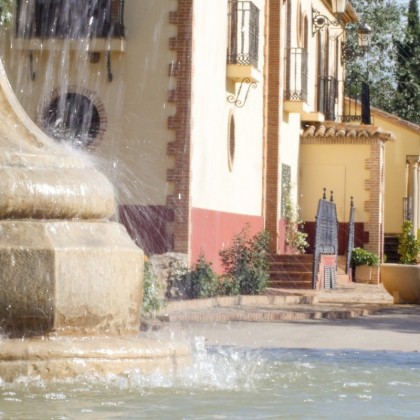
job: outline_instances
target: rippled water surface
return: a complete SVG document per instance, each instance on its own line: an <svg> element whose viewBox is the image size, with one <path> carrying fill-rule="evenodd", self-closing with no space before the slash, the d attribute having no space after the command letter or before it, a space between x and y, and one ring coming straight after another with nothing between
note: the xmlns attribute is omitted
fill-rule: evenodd
<svg viewBox="0 0 420 420"><path fill-rule="evenodd" d="M316 419L375 418L379 419L420 418L420 356L416 353L402 353L339 351L285 350L273 349L255 350L220 347L206 348L198 341L193 363L182 371L144 376L139 372L131 372L123 376L100 378L89 376L64 383L45 384L34 378L22 378L14 384L1 384L0 401L0 418L9 419L71 419L76 418L99 419L137 419L272 419L277 418L298 419L307 418Z"/></svg>

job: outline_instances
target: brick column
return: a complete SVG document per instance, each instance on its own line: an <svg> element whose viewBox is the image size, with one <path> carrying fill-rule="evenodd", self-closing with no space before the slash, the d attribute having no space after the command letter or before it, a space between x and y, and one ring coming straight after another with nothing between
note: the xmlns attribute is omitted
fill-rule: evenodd
<svg viewBox="0 0 420 420"><path fill-rule="evenodd" d="M167 205L173 209L175 214L174 227L174 252L190 253L190 225L191 203L190 191L191 169L191 92L192 68L192 44L193 10L193 0L178 0L177 10L170 13L169 19L171 24L177 25L177 37L169 39L169 48L175 51L177 60L169 65L169 77L176 77L176 89L168 91L168 100L176 105L176 114L168 118L168 128L174 130L176 139L168 144L168 155L175 157L175 167L167 172L167 180L174 183L174 194L167 197Z"/></svg>
<svg viewBox="0 0 420 420"><path fill-rule="evenodd" d="M266 16L267 28L265 33L266 41L266 48L265 52L266 56L265 65L264 111L265 157L264 213L265 225L265 229L270 233L271 239L271 252L276 253L279 247L278 229L280 204L279 203L280 188L279 171L280 124L281 122L283 93L282 88L283 85L281 75L281 51L283 47L281 21L282 6L283 2L279 0L266 0Z"/></svg>
<svg viewBox="0 0 420 420"><path fill-rule="evenodd" d="M365 245L367 249L377 254L382 258L383 254L383 232L384 210L384 143L378 139L373 139L371 143L370 150L371 155L370 159L366 161L366 166L370 173L370 177L366 182L366 187L369 191L370 196L369 201L365 203L365 208L369 215L369 220L366 224L366 229L369 233L369 243ZM378 283L380 278L379 267L373 267L371 283Z"/></svg>

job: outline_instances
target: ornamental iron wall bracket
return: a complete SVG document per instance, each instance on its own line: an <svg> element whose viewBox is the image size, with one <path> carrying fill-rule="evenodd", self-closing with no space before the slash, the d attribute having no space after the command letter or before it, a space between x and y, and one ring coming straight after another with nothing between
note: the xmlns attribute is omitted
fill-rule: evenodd
<svg viewBox="0 0 420 420"><path fill-rule="evenodd" d="M234 104L236 107L241 108L245 106L251 87L255 89L257 87L257 83L253 81L249 78L246 78L242 79L236 95L236 96L233 94L228 96L227 99L228 102Z"/></svg>
<svg viewBox="0 0 420 420"><path fill-rule="evenodd" d="M335 29L337 29L341 28L341 21L340 16L337 16L336 20L330 20L327 16L323 15L316 9L312 8L312 34L313 36L318 32L330 27L331 26L335 27Z"/></svg>

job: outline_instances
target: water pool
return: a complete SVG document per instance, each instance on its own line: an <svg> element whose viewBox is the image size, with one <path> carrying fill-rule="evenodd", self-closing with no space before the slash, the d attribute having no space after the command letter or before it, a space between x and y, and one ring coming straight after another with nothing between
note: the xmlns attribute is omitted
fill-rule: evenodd
<svg viewBox="0 0 420 420"><path fill-rule="evenodd" d="M360 418L367 419L420 418L420 355L416 353L311 350L295 349L240 349L232 347L204 347L204 340L196 340L193 364L183 370L164 374L157 372L146 377L139 372L130 372L125 375L97 378L88 374L76 380L46 384L36 378L21 378L13 384L1 383L0 400L0 418L5 419L139 419L273 419L277 418L298 419L349 419Z"/></svg>

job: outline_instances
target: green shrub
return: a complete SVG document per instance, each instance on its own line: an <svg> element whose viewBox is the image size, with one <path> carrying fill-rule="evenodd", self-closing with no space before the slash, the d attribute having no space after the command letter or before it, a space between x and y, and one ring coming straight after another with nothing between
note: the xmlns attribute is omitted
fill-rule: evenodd
<svg viewBox="0 0 420 420"><path fill-rule="evenodd" d="M7 26L10 24L12 17L12 13L14 1L12 0L0 0L0 26Z"/></svg>
<svg viewBox="0 0 420 420"><path fill-rule="evenodd" d="M159 310L163 308L164 305L161 296L161 287L159 284L158 279L155 273L151 264L147 261L145 261L144 264L143 292L143 297L142 312L143 316L148 317L154 317Z"/></svg>
<svg viewBox="0 0 420 420"><path fill-rule="evenodd" d="M220 288L230 292L229 294L249 294L253 295L262 293L267 286L269 278L269 233L263 230L251 238L249 236L249 228L247 225L242 231L233 238L233 242L231 246L219 252L223 266L225 271L225 275L222 280Z"/></svg>
<svg viewBox="0 0 420 420"><path fill-rule="evenodd" d="M303 232L304 222L299 217L299 207L292 201L292 185L288 182L282 189L283 198L282 199L282 216L285 221L285 231L286 233L285 242L291 253L296 253L298 254L305 253L306 249L309 245L307 241L308 233Z"/></svg>
<svg viewBox="0 0 420 420"><path fill-rule="evenodd" d="M179 262L175 262L172 266L168 276L167 283L167 289L165 295L166 299L183 299L187 298L188 287L186 277L188 273L188 270L186 266Z"/></svg>
<svg viewBox="0 0 420 420"><path fill-rule="evenodd" d="M224 275L219 277L217 292L217 295L224 296L235 296L240 294L240 288L239 283L235 278L231 277L228 275Z"/></svg>
<svg viewBox="0 0 420 420"><path fill-rule="evenodd" d="M218 283L218 279L216 274L211 267L211 263L206 261L203 255L200 255L192 270L185 274L184 281L185 281L185 285L184 289L187 297L191 299L211 297L217 295Z"/></svg>
<svg viewBox="0 0 420 420"><path fill-rule="evenodd" d="M211 297L216 295L218 291L218 279L216 274L211 267L211 263L206 261L203 255L200 255L197 261L190 271L184 266L177 264L172 268L168 281L167 298L184 299L191 299Z"/></svg>
<svg viewBox="0 0 420 420"><path fill-rule="evenodd" d="M405 221L402 227L402 232L399 237L398 253L400 257L400 262L403 264L414 264L418 263L419 259L420 247L420 242L413 233L413 224L409 221Z"/></svg>
<svg viewBox="0 0 420 420"><path fill-rule="evenodd" d="M351 257L351 265L354 267L362 265L376 266L379 265L379 256L372 252L359 247L357 247L353 249Z"/></svg>

